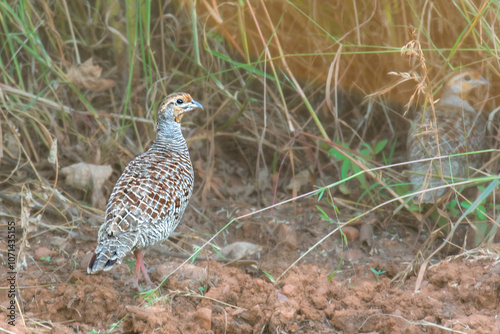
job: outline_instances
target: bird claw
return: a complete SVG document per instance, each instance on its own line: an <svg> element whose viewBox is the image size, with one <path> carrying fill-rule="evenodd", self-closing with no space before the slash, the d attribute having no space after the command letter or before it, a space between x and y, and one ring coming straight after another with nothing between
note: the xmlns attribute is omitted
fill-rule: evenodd
<svg viewBox="0 0 500 334"><path fill-rule="evenodd" d="M150 281L146 280L146 284L145 286L141 286L139 283L138 279L134 277L133 277L126 281L125 280L125 285L128 286L132 286L136 288L138 292L144 292L152 289L156 287L155 286L153 282L149 280Z"/></svg>

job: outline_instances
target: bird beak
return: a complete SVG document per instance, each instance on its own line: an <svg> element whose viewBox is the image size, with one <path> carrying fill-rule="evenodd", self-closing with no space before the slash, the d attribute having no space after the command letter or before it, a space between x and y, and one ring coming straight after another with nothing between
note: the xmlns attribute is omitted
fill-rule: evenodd
<svg viewBox="0 0 500 334"><path fill-rule="evenodd" d="M197 106L197 108L198 108L202 110L204 110L203 106L198 102L194 100L191 100L191 103L195 105L196 107L191 108L193 109L192 110L196 109Z"/></svg>
<svg viewBox="0 0 500 334"><path fill-rule="evenodd" d="M490 86L490 87L492 86L490 82L488 80L481 76L478 80L478 83L484 85Z"/></svg>

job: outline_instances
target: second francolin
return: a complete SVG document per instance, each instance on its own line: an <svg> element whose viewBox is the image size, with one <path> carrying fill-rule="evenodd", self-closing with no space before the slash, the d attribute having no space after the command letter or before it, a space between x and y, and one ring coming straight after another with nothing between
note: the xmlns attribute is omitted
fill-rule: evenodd
<svg viewBox="0 0 500 334"><path fill-rule="evenodd" d="M482 150L487 148L486 133L486 117L477 113L467 100L469 93L479 87L491 84L477 72L471 71L463 71L452 76L443 87L443 92L439 101L434 105L434 109L429 106L426 110L421 110L413 122L409 133L407 145L408 161L433 158ZM462 155L450 158L434 159L410 164L411 172L410 180L414 190L423 190L453 182L453 178L464 178L468 176L469 166L476 168L480 167L482 160L480 154ZM439 189L426 191L414 198L414 202L425 203L435 203L448 189L444 187Z"/></svg>

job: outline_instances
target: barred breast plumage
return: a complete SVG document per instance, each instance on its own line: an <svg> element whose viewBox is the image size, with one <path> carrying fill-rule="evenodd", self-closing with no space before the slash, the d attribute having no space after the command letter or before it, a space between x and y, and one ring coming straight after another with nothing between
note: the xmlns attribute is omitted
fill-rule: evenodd
<svg viewBox="0 0 500 334"><path fill-rule="evenodd" d="M475 71L465 71L452 76L443 88L442 98L435 105L434 111L429 107L424 111L420 111L413 123L409 133L407 146L408 150L408 161L417 160L477 151L487 148L487 143L485 134L486 128L486 117L478 114L466 100L468 95L473 89L490 83ZM449 159L437 159L410 164L411 172L410 180L414 189L426 189L439 186L448 183L452 183L452 178L464 178L468 176L469 166L477 168L481 165L481 155L460 155ZM414 202L427 203L434 203L446 192L446 188L435 190L430 190L414 198Z"/></svg>
<svg viewBox="0 0 500 334"><path fill-rule="evenodd" d="M194 180L193 170L186 141L181 131L180 122L186 112L204 107L185 93L176 93L168 96L159 107L155 141L149 150L132 160L126 167L115 185L106 208L105 220L98 233L98 244L88 266L88 273L92 274L102 270L108 270L121 261L129 252L134 252L136 259L134 282L138 288L139 273L142 273L148 285L152 285L143 262L143 249L167 239L177 226L181 219L192 193Z"/></svg>

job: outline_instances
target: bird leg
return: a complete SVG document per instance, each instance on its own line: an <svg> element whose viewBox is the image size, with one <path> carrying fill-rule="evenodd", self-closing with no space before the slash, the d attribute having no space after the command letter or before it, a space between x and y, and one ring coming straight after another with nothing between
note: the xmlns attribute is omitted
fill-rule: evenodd
<svg viewBox="0 0 500 334"><path fill-rule="evenodd" d="M152 287L153 283L149 277L143 260L143 251L141 250L135 250L134 254L136 258L136 264L134 274L134 282L137 288L139 289L139 275L142 270L142 272L143 276L148 286L148 287Z"/></svg>

